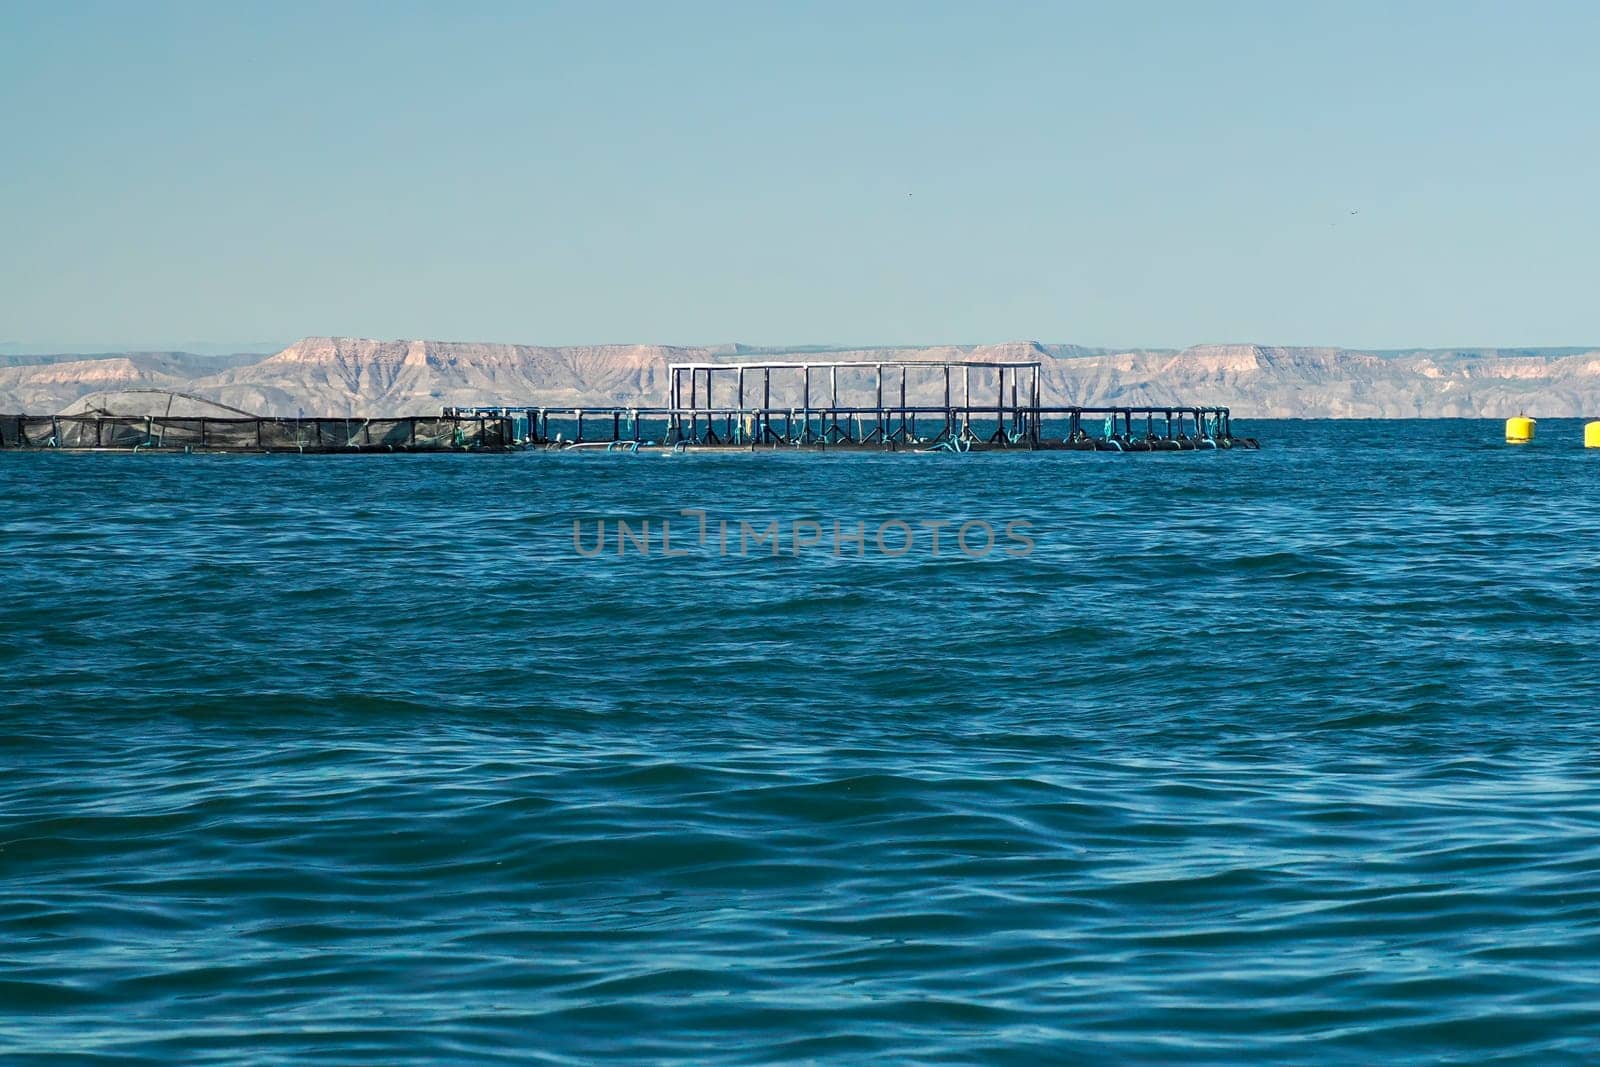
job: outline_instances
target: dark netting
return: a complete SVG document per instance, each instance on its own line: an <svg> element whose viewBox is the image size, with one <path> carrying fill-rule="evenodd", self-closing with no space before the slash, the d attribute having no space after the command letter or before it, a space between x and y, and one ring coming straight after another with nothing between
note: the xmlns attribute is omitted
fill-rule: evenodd
<svg viewBox="0 0 1600 1067"><path fill-rule="evenodd" d="M44 417L22 416L20 420L22 442L26 445L34 447L55 447L56 419L52 417Z"/></svg>
<svg viewBox="0 0 1600 1067"><path fill-rule="evenodd" d="M367 435L375 447L390 448L409 448L412 444L412 434L413 420L405 419L388 419L386 420L372 420L367 427Z"/></svg>
<svg viewBox="0 0 1600 1067"><path fill-rule="evenodd" d="M100 447L98 436L98 419L77 419L61 417L57 419L56 434L56 447L65 448L91 448Z"/></svg>
<svg viewBox="0 0 1600 1067"><path fill-rule="evenodd" d="M458 420L441 418L416 418L413 423L416 447L434 449L458 447L457 436L457 426ZM464 445L464 438L458 445Z"/></svg>
<svg viewBox="0 0 1600 1067"><path fill-rule="evenodd" d="M153 439L150 434L149 420L142 418L110 418L102 420L100 431L101 447L116 448L133 448L148 445Z"/></svg>
<svg viewBox="0 0 1600 1067"><path fill-rule="evenodd" d="M291 450L304 448L308 441L314 446L315 442L315 428L303 420L260 420L256 426L259 437L259 446L270 450Z"/></svg>
<svg viewBox="0 0 1600 1067"><path fill-rule="evenodd" d="M206 420L205 431L205 447L210 449L245 450L259 449L258 420Z"/></svg>
<svg viewBox="0 0 1600 1067"><path fill-rule="evenodd" d="M364 451L507 449L518 443L511 417L446 416L385 419L332 419L64 416L0 416L0 448L126 449L337 452Z"/></svg>
<svg viewBox="0 0 1600 1067"><path fill-rule="evenodd" d="M511 420L497 418L480 421L477 443L480 448L507 448L512 442L512 431Z"/></svg>
<svg viewBox="0 0 1600 1067"><path fill-rule="evenodd" d="M366 420L347 420L345 421L325 421L321 423L321 432L323 439L323 447L341 449L360 447L366 443L365 438Z"/></svg>
<svg viewBox="0 0 1600 1067"><path fill-rule="evenodd" d="M198 419L158 418L153 420L153 434L155 448L198 448L204 446L204 435L203 431L205 420Z"/></svg>

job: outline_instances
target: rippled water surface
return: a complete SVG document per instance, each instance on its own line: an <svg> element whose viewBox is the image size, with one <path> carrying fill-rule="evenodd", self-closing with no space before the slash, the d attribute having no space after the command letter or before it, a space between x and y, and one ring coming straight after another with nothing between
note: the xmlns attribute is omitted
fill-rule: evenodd
<svg viewBox="0 0 1600 1067"><path fill-rule="evenodd" d="M1578 424L1548 421L1534 449L1507 449L1497 422L1255 423L1264 452L1178 455L313 457L0 455L0 1057L23 1063L63 1055L132 1063L658 1062L1589 1063L1600 1057L1600 493L1600 457L1577 448ZM650 553L580 555L599 524L651 522ZM783 555L739 550L738 522L780 521ZM981 559L950 545L959 523L990 522L999 543ZM867 535L834 554L833 523ZM791 555L795 520L822 540ZM923 523L950 520L937 555Z"/></svg>

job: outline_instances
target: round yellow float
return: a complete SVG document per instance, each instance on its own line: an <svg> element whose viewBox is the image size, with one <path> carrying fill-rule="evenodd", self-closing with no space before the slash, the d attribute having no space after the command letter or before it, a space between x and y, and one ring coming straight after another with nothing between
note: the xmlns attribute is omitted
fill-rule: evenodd
<svg viewBox="0 0 1600 1067"><path fill-rule="evenodd" d="M1505 426L1506 442L1510 444L1525 444L1533 441L1536 431L1537 420L1520 414L1506 420Z"/></svg>

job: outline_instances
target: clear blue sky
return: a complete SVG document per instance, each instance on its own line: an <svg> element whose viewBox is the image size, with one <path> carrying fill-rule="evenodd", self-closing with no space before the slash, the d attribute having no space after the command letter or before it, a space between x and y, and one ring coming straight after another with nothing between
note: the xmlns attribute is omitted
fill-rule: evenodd
<svg viewBox="0 0 1600 1067"><path fill-rule="evenodd" d="M625 342L875 343L1039 339L1106 346L1238 341L1366 346L1600 344L1600 5L1581 3L625 4L89 3L0 3L0 341L119 342L284 340L315 333L554 343Z"/></svg>

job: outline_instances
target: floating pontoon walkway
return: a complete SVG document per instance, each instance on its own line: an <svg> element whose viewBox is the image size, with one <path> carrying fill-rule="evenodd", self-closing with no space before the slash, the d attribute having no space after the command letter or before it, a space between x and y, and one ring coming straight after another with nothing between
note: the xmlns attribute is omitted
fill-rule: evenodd
<svg viewBox="0 0 1600 1067"><path fill-rule="evenodd" d="M853 362L687 363L670 365L669 405L654 407L560 407L532 406L449 407L445 416L510 418L515 439L534 447L618 450L671 449L845 448L898 451L1069 450L1132 452L1260 447L1254 438L1235 436L1227 406L1045 406L1040 403L1040 362L889 361Z"/></svg>

